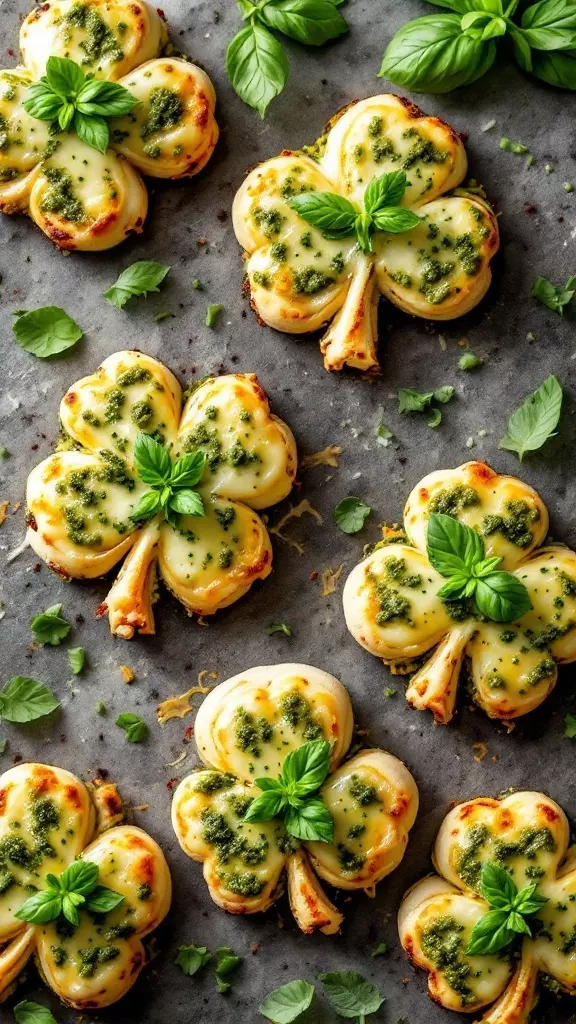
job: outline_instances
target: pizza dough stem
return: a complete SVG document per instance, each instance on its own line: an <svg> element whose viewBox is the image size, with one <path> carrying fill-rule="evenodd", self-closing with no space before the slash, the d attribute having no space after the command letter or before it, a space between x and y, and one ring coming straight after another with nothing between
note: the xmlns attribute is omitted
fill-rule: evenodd
<svg viewBox="0 0 576 1024"><path fill-rule="evenodd" d="M123 564L122 568L103 605L108 611L111 633L129 640L137 630L141 634L155 634L155 629L152 609L156 580L156 563L162 517L157 516L143 527Z"/></svg>
<svg viewBox="0 0 576 1024"><path fill-rule="evenodd" d="M486 1024L528 1024L531 1012L536 1004L537 1000L535 990L538 973L538 967L532 955L532 942L527 938L523 943L521 959L512 978L500 999L479 1019Z"/></svg>
<svg viewBox="0 0 576 1024"><path fill-rule="evenodd" d="M379 373L380 369L377 356L377 312L379 297L375 272L375 263L373 254L359 253L344 303L321 341L320 347L324 357L324 365L326 370L340 370L345 365L359 369L369 373Z"/></svg>
<svg viewBox="0 0 576 1024"><path fill-rule="evenodd" d="M406 698L409 704L419 710L431 710L437 723L446 724L453 718L459 677L466 647L476 628L474 623L468 622L451 630L439 645L426 663L413 677L406 691Z"/></svg>
<svg viewBox="0 0 576 1024"><path fill-rule="evenodd" d="M312 870L308 856L302 848L287 857L287 879L288 893L291 910L300 929L306 934L312 934L316 929L327 935L337 934L343 921L343 917L327 897Z"/></svg>

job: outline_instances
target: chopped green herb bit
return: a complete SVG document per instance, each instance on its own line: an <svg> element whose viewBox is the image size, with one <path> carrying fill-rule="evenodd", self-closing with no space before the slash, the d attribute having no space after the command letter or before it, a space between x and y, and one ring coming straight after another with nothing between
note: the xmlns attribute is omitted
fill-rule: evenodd
<svg viewBox="0 0 576 1024"><path fill-rule="evenodd" d="M217 321L220 314L223 309L223 306L219 304L212 304L207 307L205 322L205 325L210 328L215 327Z"/></svg>
<svg viewBox="0 0 576 1024"><path fill-rule="evenodd" d="M471 371L483 365L483 359L471 351L467 351L462 354L458 362L459 369L465 371Z"/></svg>
<svg viewBox="0 0 576 1024"><path fill-rule="evenodd" d="M280 622L273 622L265 628L265 634L272 635L276 633L280 633L289 638L293 637L293 633L291 628L287 624Z"/></svg>

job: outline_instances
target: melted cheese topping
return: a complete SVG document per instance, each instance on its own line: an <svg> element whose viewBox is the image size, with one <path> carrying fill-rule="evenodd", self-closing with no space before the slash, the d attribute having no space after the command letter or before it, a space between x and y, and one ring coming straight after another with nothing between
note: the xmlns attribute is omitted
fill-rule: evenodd
<svg viewBox="0 0 576 1024"><path fill-rule="evenodd" d="M445 581L430 565L425 555L414 548L403 544L391 544L376 550L352 570L346 582L343 593L344 612L348 628L358 643L373 654L391 661L410 661L438 643L450 628L451 620L444 605L436 595Z"/></svg>
<svg viewBox="0 0 576 1024"><path fill-rule="evenodd" d="M205 516L181 516L177 529L164 520L160 529L159 566L164 581L173 594L193 613L206 616L233 603L245 594L256 580L266 578L272 570L272 548L266 528L258 515L246 506L219 499L203 488L200 492L204 504Z"/></svg>
<svg viewBox="0 0 576 1024"><path fill-rule="evenodd" d="M162 178L179 178L191 176L199 172L210 159L218 138L218 127L214 118L216 95L210 79L200 68L183 60L165 58L150 61L129 74L120 82L140 102L131 114L110 121L111 139L113 146L145 174Z"/></svg>
<svg viewBox="0 0 576 1024"><path fill-rule="evenodd" d="M374 885L396 868L403 858L408 840L408 833L416 818L418 807L418 790L410 773L398 759L380 750L369 750L361 752L343 765L327 779L321 791L321 797L333 816L335 829L334 844L315 842L306 843L318 875L333 885L347 889L367 888Z"/></svg>
<svg viewBox="0 0 576 1024"><path fill-rule="evenodd" d="M323 238L321 232L304 221L285 201L292 196L307 191L337 191L337 186L325 176L314 162L307 157L289 154L272 159L259 166L249 174L235 197L233 207L233 223L237 238L250 255L247 268L253 302L260 316L272 327L290 333L302 333L317 329L329 320L342 305L357 259L354 238L331 241Z"/></svg>
<svg viewBox="0 0 576 1024"><path fill-rule="evenodd" d="M252 913L266 910L278 895L278 889L286 858L286 836L282 825L276 820L258 823L244 823L242 819L249 802L259 793L254 787L210 771L193 773L183 780L175 791L172 806L172 823L180 844L187 855L204 863L204 874L212 897L218 905L232 913Z"/></svg>
<svg viewBox="0 0 576 1024"><path fill-rule="evenodd" d="M50 55L71 58L93 77L115 81L143 62L157 56L168 39L167 29L157 10L141 0L130 2L126 0L52 0L29 13L20 31L20 44L23 60L36 80L44 74L47 60Z"/></svg>
<svg viewBox="0 0 576 1024"><path fill-rule="evenodd" d="M296 444L291 431L284 422L271 414L268 400L255 375L245 374L212 378L193 391L184 409L179 431L179 455L194 448L207 452L208 464L204 479L214 493L232 500L242 501L256 509L265 508L282 500L289 494L297 471Z"/></svg>
<svg viewBox="0 0 576 1024"><path fill-rule="evenodd" d="M512 570L543 542L548 530L548 512L540 496L528 485L517 478L498 474L482 462L469 462L453 470L436 471L424 477L409 495L404 512L404 524L407 535L415 546L425 551L427 523L430 512L440 512L453 515L464 524L477 530L483 536L487 558L495 556L503 557L501 569Z"/></svg>
<svg viewBox="0 0 576 1024"><path fill-rule="evenodd" d="M405 898L406 908L399 911L400 935L402 944L416 964L429 972L429 988L431 997L447 1009L470 1012L493 1002L504 991L512 972L510 962L496 954L470 957L464 954L472 929L489 910L489 906L483 899L466 896L450 891L450 887L440 879L430 878L418 883Z"/></svg>
<svg viewBox="0 0 576 1024"><path fill-rule="evenodd" d="M336 678L321 670L306 665L287 664L253 668L218 685L204 700L196 718L195 735L200 755L204 762L223 772L230 772L246 780L266 776L275 777L280 774L287 754L310 739L325 738L332 744L331 766L335 767L343 757L351 741L353 717L348 693Z"/></svg>
<svg viewBox="0 0 576 1024"><path fill-rule="evenodd" d="M340 182L340 189L349 199L361 204L367 185L375 178L392 171L405 170L409 182L402 205L418 206L453 188L464 178L467 168L466 154L460 138L449 125L437 118L424 116L420 110L408 101L396 96L383 94L350 105L343 114L335 119L320 164L330 179Z"/></svg>
<svg viewBox="0 0 576 1024"><path fill-rule="evenodd" d="M120 159L111 149L104 155L84 143L74 134L58 136L56 148L40 167L30 195L30 216L57 246L64 249L98 251L117 245L132 233L140 233L147 213L148 195L138 172L127 161Z"/></svg>
<svg viewBox="0 0 576 1024"><path fill-rule="evenodd" d="M145 832L132 826L120 826L104 833L84 852L83 859L99 864L99 883L123 895L125 900L100 922L81 912L80 926L69 936L63 935L58 921L39 927L38 953L43 972L49 984L68 1004L79 1010L108 1006L122 997L135 981L147 958L141 939L159 925L169 910L171 899L171 881L168 867L161 849Z"/></svg>
<svg viewBox="0 0 576 1024"><path fill-rule="evenodd" d="M24 110L23 103L27 92L33 81L31 74L24 67L0 72L0 209L7 213L26 209L34 177L33 172L44 153L49 137L48 124L32 117Z"/></svg>

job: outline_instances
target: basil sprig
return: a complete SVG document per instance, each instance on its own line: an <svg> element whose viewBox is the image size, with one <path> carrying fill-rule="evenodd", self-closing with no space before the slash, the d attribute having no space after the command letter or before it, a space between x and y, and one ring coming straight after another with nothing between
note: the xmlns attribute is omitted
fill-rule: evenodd
<svg viewBox="0 0 576 1024"><path fill-rule="evenodd" d="M576 5L573 0L542 0L523 10L520 22L512 20L519 0L432 0L438 5L452 12L427 15L403 25L392 39L385 52L379 74L397 85L416 91L432 93L444 93L473 82L485 74L494 62L497 52L495 40L508 35L517 61L522 68L550 84L569 89L576 90Z"/></svg>
<svg viewBox="0 0 576 1024"><path fill-rule="evenodd" d="M107 914L118 906L124 899L122 895L106 887L98 885L99 867L92 861L76 860L58 876L51 874L46 875L47 886L29 897L15 915L20 921L43 924L64 916L71 924L78 926L80 922L78 908L83 907L96 914Z"/></svg>
<svg viewBox="0 0 576 1024"><path fill-rule="evenodd" d="M172 525L177 525L179 514L204 517L205 513L202 497L193 489L202 477L206 463L206 454L196 450L173 462L167 448L148 434L139 433L134 443L133 453L136 470L140 479L152 488L140 498L129 518L137 522L148 521L161 511Z"/></svg>
<svg viewBox="0 0 576 1024"><path fill-rule="evenodd" d="M372 252L372 235L374 231L383 231L394 234L406 232L414 228L422 220L416 213L399 205L402 200L408 183L404 171L387 172L373 180L364 193L364 206L361 211L349 200L337 194L326 192L308 192L290 198L287 203L308 223L319 228L326 239L337 240L356 235L358 245L364 253Z"/></svg>
<svg viewBox="0 0 576 1024"><path fill-rule="evenodd" d="M480 887L482 895L492 909L478 921L471 932L466 952L469 956L493 954L509 946L519 933L531 936L531 930L526 918L538 912L547 903L547 898L537 893L538 883L529 884L519 891L512 878L504 869L493 863L486 863L482 870Z"/></svg>
<svg viewBox="0 0 576 1024"><path fill-rule="evenodd" d="M317 793L329 772L330 744L324 740L312 740L290 752L284 761L281 776L275 779L265 777L256 779L255 783L262 791L262 795L253 800L243 820L258 822L270 820L275 817L282 817L287 832L296 838L311 841L332 842L334 837L334 824L330 812Z"/></svg>
<svg viewBox="0 0 576 1024"><path fill-rule="evenodd" d="M530 610L532 606L528 590L520 580L510 572L497 570L503 558L499 557L486 558L483 540L476 531L448 515L433 513L429 518L427 534L427 552L430 563L447 581L437 593L441 600L473 599L480 613L492 621L501 622L515 621Z"/></svg>
<svg viewBox="0 0 576 1024"><path fill-rule="evenodd" d="M533 393L528 396L520 407L512 413L508 421L506 435L499 443L500 448L515 452L521 461L526 453L540 449L548 439L555 436L561 412L563 397L563 390L557 378L552 374Z"/></svg>
<svg viewBox="0 0 576 1024"><path fill-rule="evenodd" d="M86 144L104 154L109 146L109 128L107 119L128 114L139 101L125 88L117 83L95 79L92 75L86 75L80 66L70 58L50 56L47 61L45 75L29 89L23 108L35 118L52 123L56 131L73 131Z"/></svg>
<svg viewBox="0 0 576 1024"><path fill-rule="evenodd" d="M243 102L257 110L263 118L271 101L283 91L289 76L289 65L285 51L271 29L306 45L319 46L347 32L349 27L338 8L341 0L238 0L238 6L247 25L231 40L226 53L226 71L233 87Z"/></svg>

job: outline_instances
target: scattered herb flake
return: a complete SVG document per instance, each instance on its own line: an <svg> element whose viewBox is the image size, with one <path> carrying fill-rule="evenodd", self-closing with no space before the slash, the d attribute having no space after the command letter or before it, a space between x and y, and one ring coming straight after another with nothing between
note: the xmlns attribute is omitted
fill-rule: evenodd
<svg viewBox="0 0 576 1024"><path fill-rule="evenodd" d="M223 306L219 304L212 304L207 307L205 322L205 325L210 328L214 328L220 314L223 309Z"/></svg>
<svg viewBox="0 0 576 1024"><path fill-rule="evenodd" d="M372 510L362 499L354 496L348 496L340 500L334 510L334 519L336 523L344 533L351 534L359 532L364 525Z"/></svg>
<svg viewBox="0 0 576 1024"><path fill-rule="evenodd" d="M293 637L293 633L291 628L287 624L280 622L273 622L268 625L265 629L265 633L269 635L280 633L289 638Z"/></svg>

